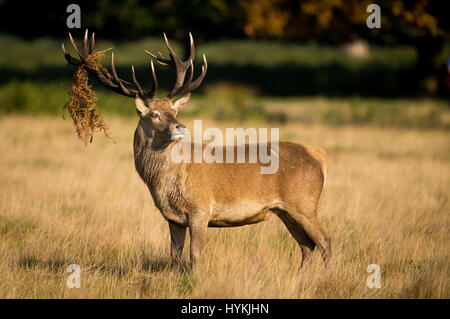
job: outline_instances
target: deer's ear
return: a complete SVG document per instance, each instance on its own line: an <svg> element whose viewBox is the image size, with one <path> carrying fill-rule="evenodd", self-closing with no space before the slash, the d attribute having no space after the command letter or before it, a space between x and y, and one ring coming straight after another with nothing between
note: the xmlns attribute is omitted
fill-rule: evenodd
<svg viewBox="0 0 450 319"><path fill-rule="evenodd" d="M142 99L137 96L136 96L135 100L136 110L139 116L142 117L143 117L148 113L149 109L145 104L145 103Z"/></svg>
<svg viewBox="0 0 450 319"><path fill-rule="evenodd" d="M177 112L181 111L187 104L190 98L190 93L187 94L187 95L179 99L173 103L172 109L173 109Z"/></svg>

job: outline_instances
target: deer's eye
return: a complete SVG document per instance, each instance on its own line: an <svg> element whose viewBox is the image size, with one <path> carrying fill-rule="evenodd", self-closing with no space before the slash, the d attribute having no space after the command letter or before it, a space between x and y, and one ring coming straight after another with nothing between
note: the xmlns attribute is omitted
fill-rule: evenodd
<svg viewBox="0 0 450 319"><path fill-rule="evenodd" d="M157 113L153 112L151 113L151 117L155 119L159 117L159 115Z"/></svg>

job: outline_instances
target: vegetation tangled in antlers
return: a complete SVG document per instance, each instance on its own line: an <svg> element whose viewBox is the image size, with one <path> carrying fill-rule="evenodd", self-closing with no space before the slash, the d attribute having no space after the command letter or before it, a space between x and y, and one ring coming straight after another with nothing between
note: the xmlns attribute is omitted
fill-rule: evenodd
<svg viewBox="0 0 450 319"><path fill-rule="evenodd" d="M106 137L113 140L109 128L105 122L101 119L99 109L97 103L97 98L95 94L91 89L88 82L88 73L82 63L80 65L75 73L72 84L68 92L70 98L64 107L69 113L73 120L78 137L86 144L93 139L93 133L96 131L103 131ZM101 60L105 53L104 51L96 51L89 55L88 59L91 65L94 65L101 69L101 65L97 63Z"/></svg>
<svg viewBox="0 0 450 319"><path fill-rule="evenodd" d="M62 42L62 50L68 63L78 68L75 74L73 83L69 93L70 99L65 107L69 112L73 119L78 135L86 144L88 139L92 140L93 132L97 130L103 130L106 136L112 139L108 128L104 122L100 119L99 110L96 104L96 99L95 95L91 90L88 84L88 73L95 77L104 86L117 93L132 98L140 97L148 107L151 100L155 97L158 85L153 63L151 62L153 85L150 91L144 90L136 79L134 66L131 67L133 84L118 77L114 63L114 52L111 56L111 67L112 75L99 62L102 58L107 50L103 51L94 51L95 43L95 36L93 33L89 41L88 34L88 30L86 30L82 46L78 47L69 32L69 38L80 59L74 58L67 52ZM167 94L166 98L173 99L176 95L189 94L199 86L206 74L207 68L207 62L204 54L203 59L202 74L193 80L194 70L193 62L195 55L195 48L192 34L189 34L190 40L190 52L189 57L186 61L182 61L175 53L170 45L165 33L164 35L165 41L170 54L170 60L164 58L161 53L157 56L145 50L145 52L155 59L159 64L176 69L177 77L174 88ZM186 72L190 69L189 78L185 81ZM124 85L134 85L135 89L128 88Z"/></svg>

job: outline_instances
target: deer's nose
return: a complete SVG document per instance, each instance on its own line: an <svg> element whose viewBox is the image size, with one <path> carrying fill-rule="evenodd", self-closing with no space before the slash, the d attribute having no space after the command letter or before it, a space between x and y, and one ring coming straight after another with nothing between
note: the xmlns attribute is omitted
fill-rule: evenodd
<svg viewBox="0 0 450 319"><path fill-rule="evenodd" d="M173 126L173 133L178 134L182 134L184 135L186 131L186 127L182 124L181 123L177 123Z"/></svg>
<svg viewBox="0 0 450 319"><path fill-rule="evenodd" d="M179 140L183 138L186 133L186 131L185 126L179 123L178 123L173 126L176 127L172 130L171 135L171 139L174 140Z"/></svg>

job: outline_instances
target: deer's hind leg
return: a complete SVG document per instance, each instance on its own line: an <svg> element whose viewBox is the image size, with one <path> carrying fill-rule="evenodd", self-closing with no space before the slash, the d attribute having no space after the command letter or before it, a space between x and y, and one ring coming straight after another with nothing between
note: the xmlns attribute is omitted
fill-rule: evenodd
<svg viewBox="0 0 450 319"><path fill-rule="evenodd" d="M289 213L290 217L300 224L308 236L317 246L323 258L325 265L328 265L329 261L331 257L331 246L329 237L321 227L318 220L317 216L317 212L315 209L310 211L306 210L307 211L300 209L296 210L289 210L288 215Z"/></svg>
<svg viewBox="0 0 450 319"><path fill-rule="evenodd" d="M290 233L298 243L301 249L302 253L302 260L299 267L302 267L310 258L311 254L316 246L314 242L309 237L301 225L296 221L286 212L281 210L277 210L276 213L279 218L280 218L287 228Z"/></svg>

